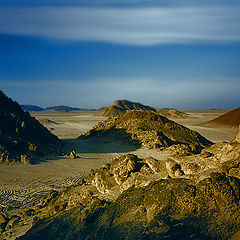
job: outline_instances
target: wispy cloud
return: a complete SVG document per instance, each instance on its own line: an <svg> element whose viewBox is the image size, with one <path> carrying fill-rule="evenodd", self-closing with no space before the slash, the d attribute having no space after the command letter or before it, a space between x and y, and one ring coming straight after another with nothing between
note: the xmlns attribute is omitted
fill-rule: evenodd
<svg viewBox="0 0 240 240"><path fill-rule="evenodd" d="M31 8L27 8L4 8L0 9L0 33L27 35L63 40L78 41L96 41L120 44L141 45L148 45L172 43L220 42L240 42L240 21L239 8L227 7L159 7L153 8L149 7L135 8L74 7L39 7Z"/></svg>
<svg viewBox="0 0 240 240"><path fill-rule="evenodd" d="M17 81L13 82L5 81L0 81L0 87L8 95L12 97L21 103L30 104L35 104L43 106L56 105L68 105L82 107L98 108L109 104L118 99L127 99L158 107L164 107L187 108L197 107L201 108L208 107L216 107L225 108L238 107L239 100L240 78L216 77L210 77L204 80L198 79L192 79L176 82L170 79L139 78L111 79L93 79L88 81L82 82L72 80L70 81L59 80L51 81Z"/></svg>

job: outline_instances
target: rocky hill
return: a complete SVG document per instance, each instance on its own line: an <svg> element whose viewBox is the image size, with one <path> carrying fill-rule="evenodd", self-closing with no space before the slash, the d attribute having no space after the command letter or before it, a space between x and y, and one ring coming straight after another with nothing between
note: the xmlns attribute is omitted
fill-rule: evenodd
<svg viewBox="0 0 240 240"><path fill-rule="evenodd" d="M79 138L101 141L119 142L123 144L134 145L137 147L152 148L161 149L176 146L191 152L200 152L203 148L212 144L212 143L195 131L189 129L166 118L154 112L133 110L127 112L119 117L110 118L103 122L101 122L91 130Z"/></svg>
<svg viewBox="0 0 240 240"><path fill-rule="evenodd" d="M9 98L0 90L0 162L11 162L20 161L25 163L31 161L31 157L35 155L38 156L44 155L46 153L52 151L56 151L60 144L60 140L39 123L36 119L32 117L27 113L22 110L18 103L13 101Z"/></svg>
<svg viewBox="0 0 240 240"><path fill-rule="evenodd" d="M2 211L0 215L2 239L9 239L18 236L21 240L50 239L68 240L75 239L100 239L104 240L111 239L165 239L172 240L176 239L185 240L197 239L202 240L227 240L240 229L240 160L239 156L240 150L239 133L232 142L217 144L205 149L203 153L196 155L168 159L164 161L160 161L153 158L147 158L143 159L131 154L124 155L110 163L105 164L102 168L92 171L86 179L82 179L75 185L61 192L52 192L48 197L43 199L38 203L25 209Z"/></svg>
<svg viewBox="0 0 240 240"><path fill-rule="evenodd" d="M212 126L229 127L233 127L237 128L240 124L240 107L239 107L224 114L218 117L203 124L205 126Z"/></svg>
<svg viewBox="0 0 240 240"><path fill-rule="evenodd" d="M119 116L125 113L130 110L144 110L156 112L155 108L148 106L143 105L140 103L133 102L126 100L119 100L117 101L116 101L111 105L107 107L105 107L98 111L96 115L100 116L111 117L115 116Z"/></svg>

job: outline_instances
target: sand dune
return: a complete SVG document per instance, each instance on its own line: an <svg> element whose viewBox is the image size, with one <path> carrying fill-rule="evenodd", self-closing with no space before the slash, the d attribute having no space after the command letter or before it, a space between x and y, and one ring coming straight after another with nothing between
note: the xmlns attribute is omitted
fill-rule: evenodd
<svg viewBox="0 0 240 240"><path fill-rule="evenodd" d="M237 128L240 124L240 107L239 107L224 114L216 118L206 122L202 125L207 126L226 127L232 127Z"/></svg>

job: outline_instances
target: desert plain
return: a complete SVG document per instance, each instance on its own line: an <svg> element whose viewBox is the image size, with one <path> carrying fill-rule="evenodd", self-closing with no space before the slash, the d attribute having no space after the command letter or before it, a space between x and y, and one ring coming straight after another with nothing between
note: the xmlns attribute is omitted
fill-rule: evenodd
<svg viewBox="0 0 240 240"><path fill-rule="evenodd" d="M96 143L91 143L87 141L76 139L81 135L87 132L100 122L106 120L108 117L96 116L96 111L77 111L69 112L43 111L41 112L31 112L31 115L37 119L55 135L62 139L66 143L63 150L63 156L52 156L40 163L31 165L27 165L16 163L11 165L3 164L0 165L0 206L5 207L24 207L33 204L53 190L60 190L77 183L79 179L88 175L91 169L95 169L100 167L105 163L110 162L122 155L128 153L132 153L140 157L146 157L150 156L160 160L167 160L168 153L162 153L155 149L145 149L141 148L137 149L129 146L122 145L115 143L106 143L102 142ZM215 143L225 141L231 141L237 132L237 128L211 126L209 128L201 124L219 116L228 111L226 110L204 110L182 110L187 114L187 118L170 118L174 121L200 133L201 135ZM75 151L77 155L76 159L67 157L71 151Z"/></svg>

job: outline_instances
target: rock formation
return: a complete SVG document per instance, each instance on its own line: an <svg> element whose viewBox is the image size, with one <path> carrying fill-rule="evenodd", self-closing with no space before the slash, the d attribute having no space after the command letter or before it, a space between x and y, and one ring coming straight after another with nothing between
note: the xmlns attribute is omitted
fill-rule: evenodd
<svg viewBox="0 0 240 240"><path fill-rule="evenodd" d="M175 109L155 108L149 106L143 105L140 103L133 102L126 100L119 100L117 101L116 101L111 105L103 108L99 110L96 114L98 116L113 117L117 117L122 115L128 111L133 110L140 110L151 111L156 112L165 117L170 118L185 118L189 116L187 114L182 112Z"/></svg>
<svg viewBox="0 0 240 240"><path fill-rule="evenodd" d="M87 179L82 179L75 185L61 192L52 192L48 197L41 200L36 205L23 209L4 211L0 214L1 236L4 240L14 236L24 235L23 230L28 233L18 239L24 240L47 239L56 239L56 235L59 240L80 239L177 239L187 240L194 239L207 240L227 240L240 229L240 178L235 173L240 172L240 156L232 154L239 152L240 144L235 141L223 144L232 144L232 149L230 154L231 160L219 158L218 154L222 151L222 146L216 145L206 149L203 153L193 156L182 157L161 161L151 158L142 159L132 154L124 155L110 163L105 164L101 169L92 170ZM206 176L199 177L205 169ZM210 150L215 148L215 152Z"/></svg>
<svg viewBox="0 0 240 240"><path fill-rule="evenodd" d="M60 144L60 140L39 123L36 119L32 117L27 113L22 110L18 103L13 101L0 91L0 162L10 162L21 161L25 163L30 162L33 155L39 156L51 151L56 151Z"/></svg>
<svg viewBox="0 0 240 240"><path fill-rule="evenodd" d="M211 142L196 132L189 129L166 118L154 112L144 111L132 110L119 117L110 118L103 122L101 122L81 138L109 141L117 141L126 144L132 144L138 147L163 149L171 146L176 148L180 149L180 152L199 152L206 146L211 145ZM177 149L172 150L177 151Z"/></svg>
<svg viewBox="0 0 240 240"><path fill-rule="evenodd" d="M113 117L120 116L127 112L125 111L134 110L144 110L156 112L155 108L148 106L143 105L140 103L133 102L126 100L119 100L117 101L116 101L111 105L107 107L105 107L98 111L96 115L98 116Z"/></svg>
<svg viewBox="0 0 240 240"><path fill-rule="evenodd" d="M162 161L152 158L141 158L132 154L123 155L98 169L92 170L86 179L82 179L76 184L60 192L54 191L34 205L21 209L1 209L0 214L0 229L1 239L6 240L16 239L25 240L49 239L68 240L89 239L93 240L124 239L143 240L147 239L214 240L226 240L239 235L240 223L240 155L239 131L234 141L221 143L205 147L201 153L188 156L173 156L166 160ZM118 133L118 129L126 131L131 137L134 133L134 138L143 141L143 136L148 132L161 131L161 140L165 140L167 144L171 142L179 142L186 146L200 141L203 148L210 143L198 134L155 113L143 111L129 111L122 116L102 123L89 132L86 137L101 137L110 132Z"/></svg>
<svg viewBox="0 0 240 240"><path fill-rule="evenodd" d="M205 126L212 126L229 127L233 127L237 128L240 124L240 107L239 107L224 114L218 117L203 124Z"/></svg>

